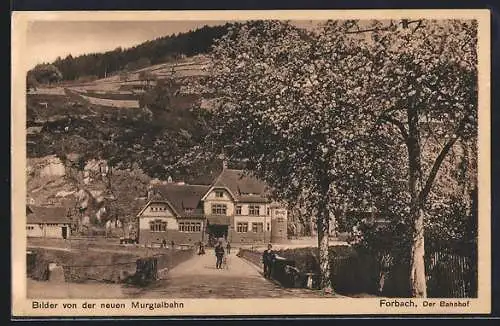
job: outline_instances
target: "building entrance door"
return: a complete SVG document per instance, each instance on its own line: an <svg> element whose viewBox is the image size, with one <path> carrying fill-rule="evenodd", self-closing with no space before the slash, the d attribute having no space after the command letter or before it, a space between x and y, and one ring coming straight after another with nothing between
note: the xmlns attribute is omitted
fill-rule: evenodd
<svg viewBox="0 0 500 326"><path fill-rule="evenodd" d="M215 245L219 239L224 239L222 240L227 241L228 233L228 225L212 224L207 225L208 241L209 246L215 246Z"/></svg>
<svg viewBox="0 0 500 326"><path fill-rule="evenodd" d="M63 226L62 229L62 237L63 239L67 239L67 226Z"/></svg>

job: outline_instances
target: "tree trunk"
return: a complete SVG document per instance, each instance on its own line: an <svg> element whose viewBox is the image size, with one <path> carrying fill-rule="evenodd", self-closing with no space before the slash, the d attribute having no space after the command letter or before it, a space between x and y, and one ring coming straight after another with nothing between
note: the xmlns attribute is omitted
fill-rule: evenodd
<svg viewBox="0 0 500 326"><path fill-rule="evenodd" d="M333 292L331 281L331 274L329 256L329 214L327 206L323 203L318 207L317 216L317 227L319 258L319 262L321 275L320 282L320 287L326 292Z"/></svg>
<svg viewBox="0 0 500 326"><path fill-rule="evenodd" d="M424 239L424 213L421 208L417 208L415 212L411 213L414 220L414 225L410 263L410 280L411 296L418 298L426 298L427 296L426 282L425 263L424 258L425 254Z"/></svg>
<svg viewBox="0 0 500 326"><path fill-rule="evenodd" d="M425 264L424 258L425 254L424 239L424 222L423 201L420 197L420 192L423 184L422 177L421 159L420 158L421 152L420 137L418 121L418 113L417 108L410 108L407 110L408 118L408 137L407 141L409 164L409 181L410 203L410 216L412 223L411 254L410 259L410 288L412 297L424 298L427 297L426 285Z"/></svg>
<svg viewBox="0 0 500 326"><path fill-rule="evenodd" d="M462 174L461 176L463 184L462 189L463 189L462 193L463 201L465 204L465 212L466 216L470 216L472 207L471 194L470 185L473 184L471 176L470 152L469 145L464 139L460 142L462 149L463 153L462 160Z"/></svg>

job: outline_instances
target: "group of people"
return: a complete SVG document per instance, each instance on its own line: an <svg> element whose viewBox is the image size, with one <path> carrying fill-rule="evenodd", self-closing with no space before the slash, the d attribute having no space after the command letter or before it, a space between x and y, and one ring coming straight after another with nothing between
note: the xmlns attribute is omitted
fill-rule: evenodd
<svg viewBox="0 0 500 326"><path fill-rule="evenodd" d="M262 261L264 269L264 277L270 279L272 274L272 266L276 257L276 255L272 249L272 245L269 243L267 249L263 253L262 257ZM216 258L216 269L223 269L224 260L225 254L229 255L231 251L231 246L228 241L224 249L223 241L219 240L216 245L214 249L215 254ZM198 255L205 255L205 250L203 242L200 241L198 244ZM166 240L163 240L162 245L164 248L167 245ZM174 247L174 241L171 241L171 246Z"/></svg>
<svg viewBox="0 0 500 326"><path fill-rule="evenodd" d="M263 253L262 257L262 261L264 268L264 277L270 279L272 274L272 267L274 262L276 258L276 255L272 248L272 244L268 244L267 249ZM223 265L228 263L224 263L226 254L229 255L231 251L231 246L228 241L224 248L223 241L218 241L214 249L214 251L216 258L216 269L223 269L224 267ZM198 255L204 255L205 253L204 246L202 242L199 242L199 248Z"/></svg>
<svg viewBox="0 0 500 326"><path fill-rule="evenodd" d="M163 248L167 248L167 242L164 238L161 244L161 245ZM171 249L175 248L175 244L173 240L170 243L170 248L173 248Z"/></svg>
<svg viewBox="0 0 500 326"><path fill-rule="evenodd" d="M268 244L267 249L263 252L262 261L264 268L264 277L270 279L272 274L272 267L274 262L276 258L276 255L272 248L272 244ZM216 269L223 269L224 259L226 253L223 246L222 241L219 241L214 249L216 258ZM231 247L229 241L226 246L227 254L230 254Z"/></svg>

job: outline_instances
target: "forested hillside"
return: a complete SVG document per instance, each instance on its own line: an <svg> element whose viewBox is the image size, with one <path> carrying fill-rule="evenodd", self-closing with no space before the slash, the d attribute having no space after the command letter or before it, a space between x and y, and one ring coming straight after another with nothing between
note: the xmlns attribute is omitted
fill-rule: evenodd
<svg viewBox="0 0 500 326"><path fill-rule="evenodd" d="M194 31L159 38L128 49L119 48L113 51L58 59L51 64L40 65L28 73L28 81L33 80L38 91L27 93L28 157L42 157L54 154L63 159L70 153L78 153L83 161L94 159L103 159L118 170L139 167L151 177L164 179L168 176L191 183L210 183L220 168L222 162L215 162L210 166L194 166L180 170L168 168L193 147L201 143L209 127L210 112L200 107L200 93L179 93L179 89L198 77L199 71L194 61L194 76L182 77L193 55L209 52L214 40L226 34L232 23L221 26L203 27ZM92 96L101 96L100 91L106 91L106 98L130 96L138 100L140 108L136 109L107 107L89 102L85 96L78 96L79 88L70 81L82 82L105 77L92 83ZM141 77L140 71L144 68L155 69L146 73L155 77L152 83L132 85L131 77L125 80L116 77L112 82L109 76L125 74ZM121 90L130 86L139 87L142 93L126 94L109 94L110 83L116 83ZM178 74L181 78L173 84L171 80L165 81L161 74L166 69L179 70ZM166 62L173 68L158 69L158 64ZM53 84L60 81L69 81L63 86ZM44 84L52 84L48 89ZM85 94L91 94L89 89Z"/></svg>
<svg viewBox="0 0 500 326"><path fill-rule="evenodd" d="M208 52L213 44L213 40L218 38L227 33L228 28L233 25L229 23L221 26L205 26L196 30L163 37L150 41L145 42L132 48L126 49L118 48L114 50L103 53L97 53L87 54L75 57L69 55L65 58L59 58L52 63L60 72L62 80L94 79L101 78L111 75L116 72L125 70L130 71L140 69L152 65L161 63L174 61L180 57L185 56L191 56Z"/></svg>

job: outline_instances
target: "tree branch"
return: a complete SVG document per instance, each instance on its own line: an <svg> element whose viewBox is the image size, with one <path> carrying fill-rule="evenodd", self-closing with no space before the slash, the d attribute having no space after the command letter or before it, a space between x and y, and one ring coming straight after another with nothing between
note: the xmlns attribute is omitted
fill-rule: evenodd
<svg viewBox="0 0 500 326"><path fill-rule="evenodd" d="M372 134L382 122L388 122L396 126L397 126L401 133L404 141L406 142L408 137L407 131L406 130L402 122L394 118L392 118L387 114L393 111L397 110L396 107L392 107L384 112L380 115L378 117L370 111L367 112L373 117L376 118L374 125L369 129L368 133L368 137L371 137Z"/></svg>
<svg viewBox="0 0 500 326"><path fill-rule="evenodd" d="M413 35L421 26L423 21L422 20L418 20L418 24L414 29L412 33Z"/></svg>
<svg viewBox="0 0 500 326"><path fill-rule="evenodd" d="M419 28L421 23L422 23L422 20L411 20L413 21L406 20L402 20L399 24L394 24L391 20L391 24L387 26L378 28L377 27L373 28L365 29L359 29L359 25L357 29L358 30L350 31L346 31L345 34L358 34L368 32L382 31L386 31L393 27L394 25L398 25L400 24L407 27L410 24L418 23L419 25L415 28L414 32L415 31Z"/></svg>
<svg viewBox="0 0 500 326"><path fill-rule="evenodd" d="M396 126L400 131L402 135L405 142L408 138L408 133L403 123L400 121L391 117L386 115L383 115L379 117L381 120L389 122Z"/></svg>
<svg viewBox="0 0 500 326"><path fill-rule="evenodd" d="M424 187L421 191L419 195L419 200L422 204L426 199L431 189L438 172L446 156L456 141L461 137L461 133L465 127L468 119L467 113L462 119L459 124L454 134L443 147L441 151L434 162L431 170L428 176Z"/></svg>

